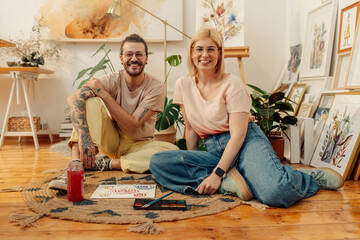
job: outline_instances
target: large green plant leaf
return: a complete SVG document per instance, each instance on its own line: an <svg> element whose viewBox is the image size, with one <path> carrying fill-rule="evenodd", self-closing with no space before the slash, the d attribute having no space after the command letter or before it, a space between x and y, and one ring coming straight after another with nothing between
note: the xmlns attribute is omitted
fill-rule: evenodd
<svg viewBox="0 0 360 240"><path fill-rule="evenodd" d="M182 59L180 55L172 55L168 57L164 60L168 62L170 66L174 67L178 66L182 63Z"/></svg>
<svg viewBox="0 0 360 240"><path fill-rule="evenodd" d="M173 100L172 99L168 101L167 97L165 97L165 103L163 112L158 114L157 116L157 120L155 126L156 130L159 131L164 130L168 128L174 124L178 119L180 114L180 109L179 105L173 104Z"/></svg>

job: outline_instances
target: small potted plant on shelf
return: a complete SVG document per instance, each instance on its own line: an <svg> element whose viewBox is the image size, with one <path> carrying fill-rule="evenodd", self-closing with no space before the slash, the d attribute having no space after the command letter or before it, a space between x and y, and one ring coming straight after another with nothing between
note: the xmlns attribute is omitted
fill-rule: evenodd
<svg viewBox="0 0 360 240"><path fill-rule="evenodd" d="M250 111L255 118L256 122L268 138L279 158L283 161L284 153L284 138L282 138L281 133L282 133L290 140L285 131L289 125L293 125L297 123L297 117L288 114L295 111L294 110L290 103L284 101L291 101L290 99L286 98L284 92L277 92L269 93L251 84L246 84L255 91L251 92L252 103L252 107L253 107Z"/></svg>

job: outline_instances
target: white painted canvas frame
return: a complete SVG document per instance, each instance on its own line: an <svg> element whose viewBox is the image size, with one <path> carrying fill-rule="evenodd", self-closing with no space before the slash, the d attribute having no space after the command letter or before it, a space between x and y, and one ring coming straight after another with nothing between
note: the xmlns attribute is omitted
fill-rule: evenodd
<svg viewBox="0 0 360 240"><path fill-rule="evenodd" d="M360 19L359 17L357 24L357 30L355 36L354 43L352 48L350 57L350 61L347 73L345 87L348 88L360 88L360 34L359 27L360 23Z"/></svg>
<svg viewBox="0 0 360 240"><path fill-rule="evenodd" d="M359 152L359 140L360 126L358 123L360 120L360 92L354 92L350 93L336 94L333 101L329 114L327 118L314 152L312 158L310 165L316 167L327 167L333 169L346 178L351 174L351 170Z"/></svg>
<svg viewBox="0 0 360 240"><path fill-rule="evenodd" d="M301 62L300 78L323 76L328 76L330 67L334 36L337 12L338 0L331 0L308 12L306 30L305 34L304 47L302 53ZM315 28L317 31L315 35L314 32ZM318 36L317 39L314 35Z"/></svg>

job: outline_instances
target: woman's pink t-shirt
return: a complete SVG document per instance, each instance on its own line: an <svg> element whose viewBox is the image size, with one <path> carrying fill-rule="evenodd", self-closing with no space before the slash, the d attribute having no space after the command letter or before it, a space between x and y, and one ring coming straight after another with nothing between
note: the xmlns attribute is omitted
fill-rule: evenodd
<svg viewBox="0 0 360 240"><path fill-rule="evenodd" d="M189 76L184 76L178 79L175 86L174 97L173 102L184 106L187 118L193 129L201 138L205 138L209 135L213 135L229 131L229 113L242 112L248 113L250 118L251 98L244 84L239 77L229 74L222 85L219 93L213 100L205 100L201 95L199 90L196 85L195 77Z"/></svg>

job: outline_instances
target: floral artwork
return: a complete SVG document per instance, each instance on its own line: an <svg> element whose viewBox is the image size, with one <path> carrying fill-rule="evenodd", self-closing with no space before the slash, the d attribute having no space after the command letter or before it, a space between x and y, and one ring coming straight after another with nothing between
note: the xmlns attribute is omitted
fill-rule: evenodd
<svg viewBox="0 0 360 240"><path fill-rule="evenodd" d="M208 26L213 27L217 29L221 35L224 42L225 46L242 46L244 41L243 38L243 1L241 0L233 1L235 0L201 0L197 2L197 29L204 26Z"/></svg>
<svg viewBox="0 0 360 240"><path fill-rule="evenodd" d="M342 176L346 177L351 167L352 162L356 157L358 145L358 136L360 132L360 127L357 125L360 120L360 95L356 94L340 94L335 96L334 101L323 129L312 158L311 165L317 167L328 167L339 172Z"/></svg>
<svg viewBox="0 0 360 240"><path fill-rule="evenodd" d="M315 24L314 29L313 35L312 46L310 54L310 69L319 69L321 66L323 61L324 55L325 46L327 29L326 30L326 25L323 23L318 26L319 25Z"/></svg>
<svg viewBox="0 0 360 240"><path fill-rule="evenodd" d="M308 12L305 36L304 46L302 50L300 76L300 78L321 77L328 76L330 69L334 38L335 34L336 20L338 0L328 0L327 2L322 4L314 9Z"/></svg>

